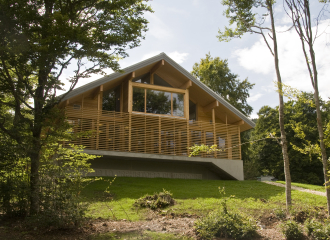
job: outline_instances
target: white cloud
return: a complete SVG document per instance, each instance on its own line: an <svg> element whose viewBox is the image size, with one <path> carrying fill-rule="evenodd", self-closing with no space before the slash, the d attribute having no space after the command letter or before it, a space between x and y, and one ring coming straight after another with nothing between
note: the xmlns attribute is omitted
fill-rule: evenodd
<svg viewBox="0 0 330 240"><path fill-rule="evenodd" d="M151 13L146 13L145 15L147 18L149 22L148 26L149 30L148 29L147 36L149 37L151 36L161 41L168 41L172 39L173 39L174 36L172 32L172 29L155 14Z"/></svg>
<svg viewBox="0 0 330 240"><path fill-rule="evenodd" d="M176 62L180 64L186 60L189 54L187 53L181 53L177 51L172 52L166 53L166 54ZM141 60L144 60L152 57L161 53L161 51L154 51L149 53L148 53L144 55L143 56Z"/></svg>
<svg viewBox="0 0 330 240"><path fill-rule="evenodd" d="M303 55L300 41L294 29L288 32L284 30L288 30L288 26L277 27L277 32L279 55L279 62L282 81L286 84L303 91L312 91L312 86L306 66L304 55ZM271 76L268 81L276 79L274 68L274 60L262 38L261 38L250 48L239 49L235 51L234 56L237 57L239 64L243 67L249 70ZM328 79L330 75L330 70L329 66L330 60L330 47L327 43L327 34L323 34L315 41L314 48L316 55L316 61L318 69L319 87L320 94L322 98L330 97L330 84L328 84ZM322 21L319 26L319 33L323 31L328 27L329 23L328 21Z"/></svg>
<svg viewBox="0 0 330 240"><path fill-rule="evenodd" d="M192 2L194 6L199 6L199 0L193 0L193 2Z"/></svg>
<svg viewBox="0 0 330 240"><path fill-rule="evenodd" d="M265 94L258 93L256 94L252 94L252 96L247 99L247 102L251 103L256 101Z"/></svg>
<svg viewBox="0 0 330 240"><path fill-rule="evenodd" d="M187 58L189 54L190 53L180 53L177 51L172 52L168 53L169 57L173 59L176 62L180 64L184 62Z"/></svg>
<svg viewBox="0 0 330 240"><path fill-rule="evenodd" d="M265 74L269 74L273 69L273 59L266 45L264 44L263 39L260 39L259 41L254 44L251 48L237 49L239 50L234 51L234 57L237 57L240 65L249 70L259 73Z"/></svg>

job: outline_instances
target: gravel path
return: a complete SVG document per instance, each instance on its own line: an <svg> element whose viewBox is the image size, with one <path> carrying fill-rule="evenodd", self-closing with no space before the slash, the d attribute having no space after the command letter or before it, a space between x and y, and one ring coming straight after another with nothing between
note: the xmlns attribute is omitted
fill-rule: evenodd
<svg viewBox="0 0 330 240"><path fill-rule="evenodd" d="M292 190L296 190L309 193L316 194L314 195L326 196L326 193L324 192L317 191L309 189L307 189L295 186L291 186ZM281 187L285 187L285 185L280 183L273 182L267 181L262 181L265 183Z"/></svg>

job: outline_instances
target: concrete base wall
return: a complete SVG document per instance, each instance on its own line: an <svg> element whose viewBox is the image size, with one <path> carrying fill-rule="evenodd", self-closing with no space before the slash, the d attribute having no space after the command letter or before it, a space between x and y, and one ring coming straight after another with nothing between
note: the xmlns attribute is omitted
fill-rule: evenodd
<svg viewBox="0 0 330 240"><path fill-rule="evenodd" d="M92 168L96 171L90 176L126 176L130 177L165 178L198 179L211 179L215 180L220 179L230 179L243 180L243 162L240 160L214 159L210 158L188 157L162 155L135 153L106 151L94 150L85 150L85 152L91 154L102 155L102 157L92 161Z"/></svg>

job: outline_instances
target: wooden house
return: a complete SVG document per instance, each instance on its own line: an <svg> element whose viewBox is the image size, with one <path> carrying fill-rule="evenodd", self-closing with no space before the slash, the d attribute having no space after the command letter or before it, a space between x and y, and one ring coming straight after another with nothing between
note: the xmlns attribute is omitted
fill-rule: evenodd
<svg viewBox="0 0 330 240"><path fill-rule="evenodd" d="M75 132L90 131L92 136L79 138L73 143L84 145L86 153L102 155L100 159L93 161L92 166L97 176L123 176L208 179L232 179L243 180L243 163L241 158L240 133L254 127L254 123L225 100L203 84L165 54L160 54L126 68L120 73L114 73L85 85L74 90L65 96L60 105L66 108L67 117ZM217 145L222 151L210 154L203 153L195 157L190 157L188 148L195 144Z"/></svg>

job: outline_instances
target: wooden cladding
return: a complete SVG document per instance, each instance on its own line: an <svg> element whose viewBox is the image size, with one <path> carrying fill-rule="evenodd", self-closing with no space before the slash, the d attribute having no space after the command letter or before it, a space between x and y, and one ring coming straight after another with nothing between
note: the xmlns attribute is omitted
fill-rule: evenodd
<svg viewBox="0 0 330 240"><path fill-rule="evenodd" d="M86 149L128 152L185 156L189 155L188 147L201 144L210 145L216 144L222 151L210 154L202 153L199 157L205 157L225 159L241 159L240 140L240 135L239 126L195 121L190 121L180 118L150 115L144 114L103 111L90 108L83 108L79 110L75 110L71 107L66 108L67 117L72 126L72 131L76 133L81 132L89 131L91 136L82 137L72 142L79 145L84 145Z"/></svg>

